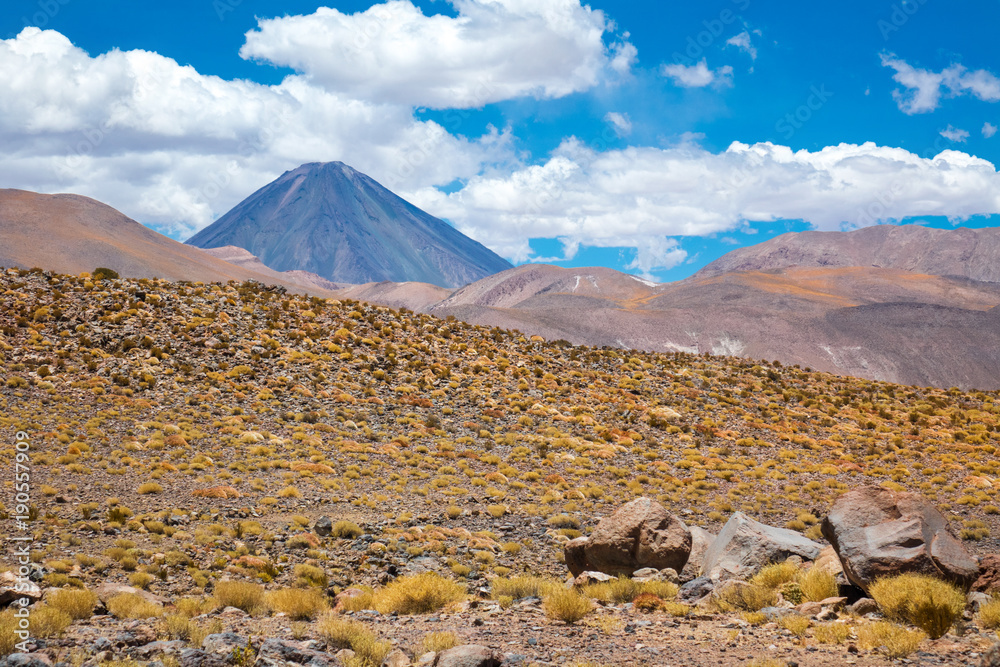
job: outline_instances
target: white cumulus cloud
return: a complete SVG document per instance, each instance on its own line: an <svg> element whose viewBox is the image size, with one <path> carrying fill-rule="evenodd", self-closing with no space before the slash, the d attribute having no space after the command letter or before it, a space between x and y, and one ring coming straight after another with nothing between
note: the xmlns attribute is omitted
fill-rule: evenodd
<svg viewBox="0 0 1000 667"><path fill-rule="evenodd" d="M931 112L938 108L942 95L946 94L950 97L968 95L987 102L1000 102L1000 78L986 70L971 71L959 64L954 64L939 72L914 67L892 54L883 53L881 57L882 64L895 70L893 80L905 87L892 92L898 106L904 113L911 114Z"/></svg>
<svg viewBox="0 0 1000 667"><path fill-rule="evenodd" d="M968 131L962 129L956 128L949 124L948 127L940 132L941 136L953 142L964 142L969 138L970 134Z"/></svg>
<svg viewBox="0 0 1000 667"><path fill-rule="evenodd" d="M997 133L998 127L988 122L985 122L981 130L983 137L987 138L991 138Z"/></svg>
<svg viewBox="0 0 1000 667"><path fill-rule="evenodd" d="M706 87L712 85L722 86L731 85L733 70L731 66L724 66L715 70L708 68L706 59L703 59L695 65L688 66L681 64L667 64L662 67L662 73L680 87L693 88Z"/></svg>
<svg viewBox="0 0 1000 667"><path fill-rule="evenodd" d="M159 224L181 236L201 228L284 171L310 161L342 160L393 188L403 189L439 185L478 174L485 163L506 158L508 136L497 131L472 140L459 138L437 123L414 120L411 108L349 98L313 85L306 77L292 76L273 86L206 76L161 55L145 51L113 51L92 57L58 32L26 28L16 38L0 42L0 140L5 149L0 155L0 179L5 186L48 192L72 192L90 196L112 205L140 221Z"/></svg>
<svg viewBox="0 0 1000 667"><path fill-rule="evenodd" d="M322 6L313 14L259 20L257 29L247 33L241 56L295 69L330 91L372 101L438 108L477 108L489 103L525 96L556 98L591 89L611 71L628 72L638 52L625 38L608 44L604 39L615 28L603 13L575 0L449 0L458 16L426 15L408 0L391 0L352 15Z"/></svg>
<svg viewBox="0 0 1000 667"><path fill-rule="evenodd" d="M813 152L767 143L751 145L735 142L723 153L713 153L689 142L673 148L633 148L597 153L574 139L565 141L547 162L500 175L484 175L471 179L462 190L448 195L428 188L411 194L413 200L431 212L453 221L460 229L519 262L533 258L529 238L559 238L570 255L581 246L634 248L638 254L637 267L645 273L674 265L684 257L670 237L705 236L742 228L750 221L803 220L820 230L849 229L912 216L942 215L954 218L1000 213L1000 176L992 163L957 151L944 151L931 160L901 149L868 144L841 144Z"/></svg>

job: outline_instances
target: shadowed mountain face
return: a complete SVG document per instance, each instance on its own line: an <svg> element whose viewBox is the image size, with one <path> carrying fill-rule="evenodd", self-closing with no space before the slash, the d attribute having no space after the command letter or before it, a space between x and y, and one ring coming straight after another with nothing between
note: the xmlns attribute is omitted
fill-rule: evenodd
<svg viewBox="0 0 1000 667"><path fill-rule="evenodd" d="M308 164L289 172L257 192L187 242L202 249L234 245L247 250L275 271L304 270L334 282L359 284L383 281L424 282L446 287L458 287L510 268L510 264L481 244L465 236L446 223L413 206L368 177L339 162Z"/></svg>
<svg viewBox="0 0 1000 667"><path fill-rule="evenodd" d="M915 225L880 225L849 232L814 232L788 233L761 244L736 250L709 264L696 274L697 279L737 271L763 271L796 267L846 267L851 266L896 269L924 274L960 276L986 282L1000 282L1000 228L941 230Z"/></svg>
<svg viewBox="0 0 1000 667"><path fill-rule="evenodd" d="M215 282L254 280L270 284L279 284L296 291L323 294L327 292L312 285L300 285L271 271L256 271L231 264L192 247L170 239L142 225L109 206L83 196L68 194L48 195L19 190L0 190L0 266L28 268L38 267L59 273L76 274L102 267L113 269L124 277Z"/></svg>

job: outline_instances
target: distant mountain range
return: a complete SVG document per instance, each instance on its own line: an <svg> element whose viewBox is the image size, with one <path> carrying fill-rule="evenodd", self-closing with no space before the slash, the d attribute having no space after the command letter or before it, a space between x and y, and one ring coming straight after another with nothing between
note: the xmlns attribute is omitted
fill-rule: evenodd
<svg viewBox="0 0 1000 667"><path fill-rule="evenodd" d="M959 276L981 281L1000 282L1000 228L942 230L915 225L880 225L849 232L814 232L788 233L758 245L735 250L705 267L696 274L696 278L714 276L741 271L764 271L800 267L846 267L851 266L895 269L921 274Z"/></svg>
<svg viewBox="0 0 1000 667"><path fill-rule="evenodd" d="M606 268L568 269L544 265L524 265L482 277L483 267L451 270L451 282L468 270L481 277L457 289L433 284L403 270L402 280L371 280L359 285L333 280L302 265L281 272L241 246L227 245L205 251L167 239L99 202L73 195L45 195L0 189L0 266L41 267L58 272L81 273L103 265L127 276L209 281L255 279L311 294L372 302L587 345L768 359L835 373L916 385L988 389L1000 387L1000 229L942 231L913 226L872 228L846 233L791 233L754 247L733 251L685 281L659 285ZM343 227L349 240L346 258L364 250L355 244L374 230L392 242L391 256L403 240L439 228L417 210L388 196L372 181L342 165L307 165L282 177L284 205L274 205L280 189L258 199L269 233L248 235L258 244L271 237L279 249L309 235L305 221L288 236L266 211L294 211L293 201L306 200L309 208L332 209L304 185L337 190L334 203L348 201L349 215L331 213L321 227ZM448 229L449 246L426 257L456 257L457 250L482 248L438 220ZM382 204L421 218L422 228L407 216L386 217ZM303 241L296 245L321 264L320 248ZM358 230L349 229L362 210L372 213ZM221 227L250 229L251 222L232 219ZM240 206L254 210L251 202L271 185ZM433 269L424 261L418 271Z"/></svg>
<svg viewBox="0 0 1000 667"><path fill-rule="evenodd" d="M390 192L373 179L340 162L305 164L262 188L211 225L188 240L189 244L204 249L234 246L245 249L276 271L305 270L333 282L358 284L382 281L418 281L446 287L458 287L510 268L511 264L484 246Z"/></svg>

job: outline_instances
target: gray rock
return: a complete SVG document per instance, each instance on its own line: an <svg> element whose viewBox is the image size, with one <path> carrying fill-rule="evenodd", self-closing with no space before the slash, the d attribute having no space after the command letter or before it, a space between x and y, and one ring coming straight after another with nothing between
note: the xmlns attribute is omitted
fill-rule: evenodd
<svg viewBox="0 0 1000 667"><path fill-rule="evenodd" d="M333 523L330 517L324 516L317 520L314 526L314 532L321 537L328 537L332 531Z"/></svg>
<svg viewBox="0 0 1000 667"><path fill-rule="evenodd" d="M334 667L337 663L332 656L312 648L306 643L275 639L268 639L262 643L258 652L255 667L286 667L287 663L292 663L314 667Z"/></svg>
<svg viewBox="0 0 1000 667"><path fill-rule="evenodd" d="M128 652L134 657L143 660L150 660L154 657L161 654L174 655L178 654L185 649L186 645L184 641L177 640L171 641L155 641L132 649Z"/></svg>
<svg viewBox="0 0 1000 667"><path fill-rule="evenodd" d="M821 545L806 538L795 531L767 526L738 512L733 515L705 554L702 575L707 576L717 583L736 578L740 579L749 577L770 563L782 561L795 554L807 560L815 560L823 549Z"/></svg>
<svg viewBox="0 0 1000 667"><path fill-rule="evenodd" d="M822 523L822 533L837 552L849 581L864 590L879 578L913 572L926 574L948 580L968 590L979 575L979 564L973 559L960 540L951 533L948 519L921 494L896 492L879 487L866 487L847 492L839 497Z"/></svg>
<svg viewBox="0 0 1000 667"><path fill-rule="evenodd" d="M779 607L765 607L760 610L769 621L776 621L786 616L797 615L802 615L794 609Z"/></svg>
<svg viewBox="0 0 1000 667"><path fill-rule="evenodd" d="M867 598L861 598L848 607L848 611L859 616L864 616L868 614L877 612L879 608L878 604L873 599Z"/></svg>
<svg viewBox="0 0 1000 667"><path fill-rule="evenodd" d="M186 649L181 652L180 657L180 667L226 667L227 661L224 657L210 654L199 649Z"/></svg>
<svg viewBox="0 0 1000 667"><path fill-rule="evenodd" d="M712 593L714 589L714 584L710 578L706 577L700 577L683 584L680 588L677 597L679 601L689 603L697 601Z"/></svg>
<svg viewBox="0 0 1000 667"><path fill-rule="evenodd" d="M705 554L716 538L718 536L698 526L689 526L692 538L692 546L688 561L681 573L685 575L690 574L689 578L695 578L702 569Z"/></svg>
<svg viewBox="0 0 1000 667"><path fill-rule="evenodd" d="M476 645L463 645L438 653L432 667L499 667L503 660L502 654L487 647Z"/></svg>
<svg viewBox="0 0 1000 667"><path fill-rule="evenodd" d="M8 667L52 667L52 663L45 655L36 653L27 654L25 653L16 653L8 656L6 660Z"/></svg>
<svg viewBox="0 0 1000 667"><path fill-rule="evenodd" d="M977 613L979 611L980 607L993 601L993 597L984 593L975 591L969 593L967 599L968 607L973 613Z"/></svg>
<svg viewBox="0 0 1000 667"><path fill-rule="evenodd" d="M249 639L235 633L225 632L206 636L202 643L202 649L208 653L217 654L228 656L232 655L234 650L238 648L245 651L249 646Z"/></svg>

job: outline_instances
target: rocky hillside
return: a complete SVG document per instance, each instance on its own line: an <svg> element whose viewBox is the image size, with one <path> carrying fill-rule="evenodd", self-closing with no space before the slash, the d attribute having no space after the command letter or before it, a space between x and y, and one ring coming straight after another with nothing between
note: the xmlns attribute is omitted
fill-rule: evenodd
<svg viewBox="0 0 1000 667"><path fill-rule="evenodd" d="M308 164L287 173L261 189L187 242L202 249L235 246L245 249L275 271L304 270L337 283L361 284L384 281L428 283L445 287L459 287L511 267L509 263L479 243L461 234L453 227L406 202L370 178L341 162Z"/></svg>
<svg viewBox="0 0 1000 667"><path fill-rule="evenodd" d="M699 271L696 277L710 277L732 272L780 270L795 267L869 267L899 270L921 274L963 277L978 281L1000 282L1000 228L940 230L912 224L908 225L877 225L849 232L819 232L813 231L785 234L761 244L733 251Z"/></svg>
<svg viewBox="0 0 1000 667"><path fill-rule="evenodd" d="M913 388L725 357L576 347L497 329L355 302L294 296L253 283L179 284L156 280L101 281L19 270L0 272L0 441L11 458L19 438L29 443L31 483L25 531L33 537L31 574L46 600L35 605L33 651L49 662L105 663L114 655L196 664L376 666L396 648L395 664L406 665L436 651L440 665L454 665L448 646L478 643L514 662L556 663L567 657L615 666L663 658L695 666L774 657L773 663L883 665L920 647L920 659L944 665L970 664L993 643L986 617L974 616L963 633L932 642L915 630L886 626L909 650L888 654L877 619L820 606L795 621L771 621L766 612L690 606L669 581L563 589L563 547L635 497L652 497L689 525L713 534L741 515L825 546L820 522L842 492L862 486L917 491L944 511L943 520L973 553L983 556L999 550L1000 395L993 393ZM792 607L769 588L761 601ZM20 510L9 504L0 509L7 518ZM0 631L14 618L0 612Z"/></svg>

